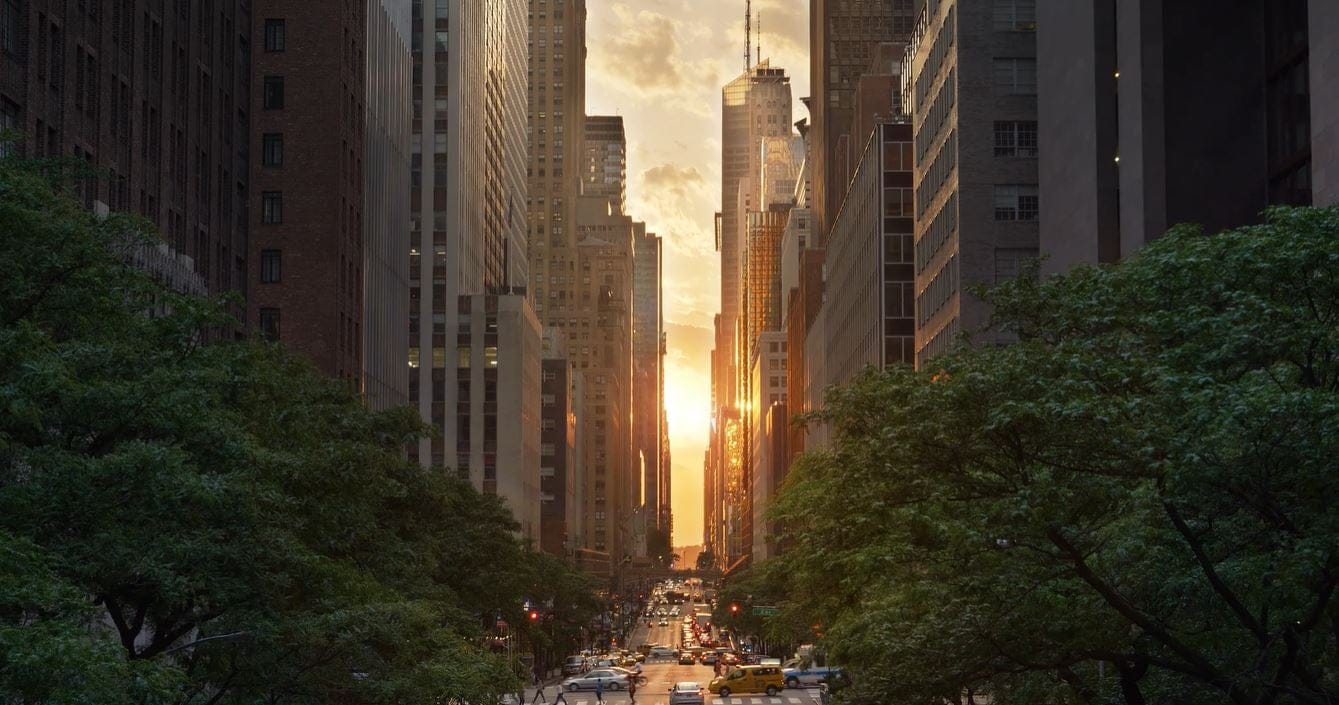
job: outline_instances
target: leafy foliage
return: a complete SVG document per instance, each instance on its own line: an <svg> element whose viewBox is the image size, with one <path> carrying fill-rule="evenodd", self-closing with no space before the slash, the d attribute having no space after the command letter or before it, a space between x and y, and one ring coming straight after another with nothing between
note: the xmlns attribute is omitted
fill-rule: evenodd
<svg viewBox="0 0 1339 705"><path fill-rule="evenodd" d="M0 329L0 700L28 703L309 703L492 702L515 686L515 668L485 646L485 632L500 618L523 625L522 602L534 595L562 595L577 624L594 611L582 578L565 566L527 552L504 505L439 469L424 469L406 460L402 449L427 431L410 409L370 413L347 385L324 378L280 348L253 342L209 342L231 327L221 303L174 294L124 263L127 250L151 239L144 222L122 215L98 221L61 193L60 172L0 158Z"/></svg>
<svg viewBox="0 0 1339 705"><path fill-rule="evenodd" d="M1043 281L1026 277L988 294L999 327L1019 336L1011 346L970 348L934 360L923 369L875 372L829 395L823 418L836 432L833 447L800 460L774 512L795 547L768 571L791 598L786 608L822 623L830 655L855 670L855 687L842 695L850 703L942 703L987 694L993 703L1145 703L1210 704L1327 703L1339 696L1339 617L1333 597L1339 582L1339 513L1333 500L1339 487L1339 218L1336 209L1276 209L1262 225L1209 236L1179 227L1122 265L1084 269Z"/></svg>

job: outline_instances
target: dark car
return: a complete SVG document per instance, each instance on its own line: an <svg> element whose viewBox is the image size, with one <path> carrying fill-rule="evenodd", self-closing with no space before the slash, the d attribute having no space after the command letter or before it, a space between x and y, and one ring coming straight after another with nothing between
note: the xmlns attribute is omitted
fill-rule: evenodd
<svg viewBox="0 0 1339 705"><path fill-rule="evenodd" d="M718 660L718 654L713 651L705 651L701 657L701 662L705 665L714 665Z"/></svg>
<svg viewBox="0 0 1339 705"><path fill-rule="evenodd" d="M685 651L680 654L678 661L679 665L695 665L695 660L694 656L690 651Z"/></svg>

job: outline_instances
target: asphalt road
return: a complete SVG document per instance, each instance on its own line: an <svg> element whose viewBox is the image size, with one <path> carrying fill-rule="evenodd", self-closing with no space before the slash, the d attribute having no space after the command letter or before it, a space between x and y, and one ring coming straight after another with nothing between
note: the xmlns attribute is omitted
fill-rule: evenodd
<svg viewBox="0 0 1339 705"><path fill-rule="evenodd" d="M698 664L682 665L670 661L646 662L643 673L648 679L647 684L639 688L634 702L626 691L608 692L604 693L604 702L615 705L666 705L668 701L668 692L674 683L685 681L697 682L705 688L712 678L712 668ZM708 695L705 701L708 705L814 705L818 702L817 691L810 689L788 690L774 697L763 695L734 695L728 698ZM592 705L597 702L594 692L583 691L578 693L565 693L565 700L573 705ZM557 693L557 687L550 687L545 692L545 699L537 702L553 703ZM532 688L527 694L527 705L535 700L535 692ZM652 632L653 641L661 640Z"/></svg>
<svg viewBox="0 0 1339 705"><path fill-rule="evenodd" d="M667 705L668 692L675 683L687 681L698 683L705 689L713 677L713 668L699 664L679 665L676 660L646 661L642 671L648 681L646 685L639 687L635 703L639 705ZM811 689L785 690L774 698L763 695L736 695L726 698L708 694L705 701L708 705L815 705L818 701L817 691ZM658 618L651 628L643 622L633 631L628 648L634 648L643 643L663 644L676 648L680 646L682 625L681 618L669 618L669 625L661 627ZM573 704L591 705L597 702L593 692L583 691L578 693L564 693L565 700ZM630 705L634 702L626 691L604 693L604 701L613 705ZM546 698L537 702L552 703L556 697L557 687L549 687L544 694ZM527 694L527 705L536 701L535 692L532 688Z"/></svg>

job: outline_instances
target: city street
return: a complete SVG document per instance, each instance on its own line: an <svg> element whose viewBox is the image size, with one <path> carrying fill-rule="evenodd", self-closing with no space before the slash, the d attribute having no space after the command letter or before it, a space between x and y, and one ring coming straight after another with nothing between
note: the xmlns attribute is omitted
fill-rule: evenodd
<svg viewBox="0 0 1339 705"><path fill-rule="evenodd" d="M665 661L648 663L644 667L644 674L648 680L647 684L638 689L636 701L639 705L665 705L668 701L668 692L674 683L685 681L696 681L706 688L712 677L712 671L710 667L697 664L690 666ZM774 697L763 695L733 695L726 699L709 694L704 701L709 705L813 705L818 702L818 691L811 689L786 690ZM595 693L588 691L576 693L565 693L567 702L588 704L596 702ZM605 692L604 701L613 704L629 704L631 700L627 692L623 691ZM557 687L551 686L544 692L548 703L552 703L557 691ZM527 692L527 705L534 700L534 689Z"/></svg>

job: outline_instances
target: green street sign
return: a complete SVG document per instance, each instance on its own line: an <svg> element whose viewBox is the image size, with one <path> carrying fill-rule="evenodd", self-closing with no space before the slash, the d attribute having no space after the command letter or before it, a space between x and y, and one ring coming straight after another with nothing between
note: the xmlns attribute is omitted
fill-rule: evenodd
<svg viewBox="0 0 1339 705"><path fill-rule="evenodd" d="M753 614L759 616L774 616L779 614L779 608L772 606L755 606L751 609Z"/></svg>

